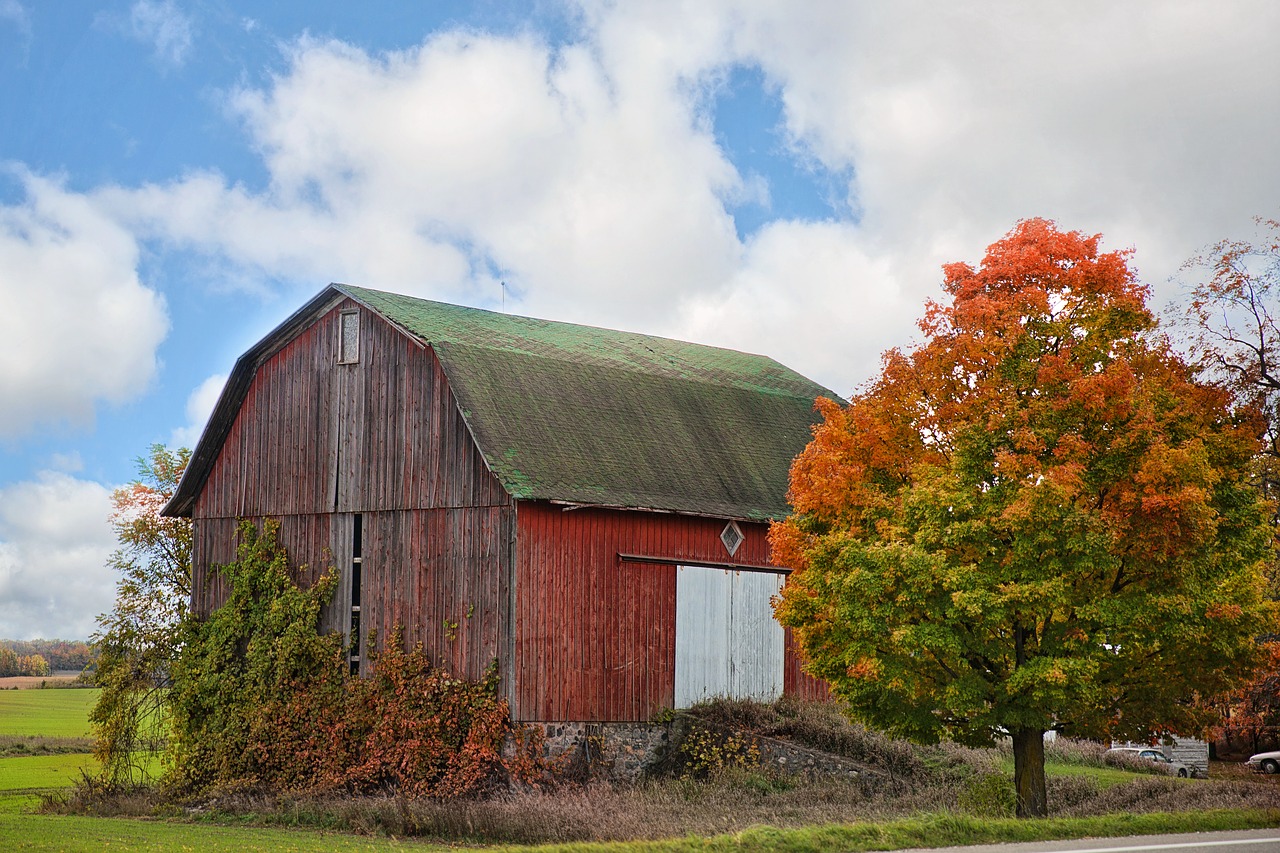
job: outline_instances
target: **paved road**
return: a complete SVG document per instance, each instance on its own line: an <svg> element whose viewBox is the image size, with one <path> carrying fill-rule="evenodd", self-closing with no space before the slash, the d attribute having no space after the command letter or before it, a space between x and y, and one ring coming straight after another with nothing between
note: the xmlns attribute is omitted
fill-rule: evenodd
<svg viewBox="0 0 1280 853"><path fill-rule="evenodd" d="M960 847L934 848L928 853L1059 853L1063 851L1086 851L1090 853L1164 853L1236 853L1280 853L1280 829L1178 834L1174 835L1135 836L1117 838L1017 843Z"/></svg>

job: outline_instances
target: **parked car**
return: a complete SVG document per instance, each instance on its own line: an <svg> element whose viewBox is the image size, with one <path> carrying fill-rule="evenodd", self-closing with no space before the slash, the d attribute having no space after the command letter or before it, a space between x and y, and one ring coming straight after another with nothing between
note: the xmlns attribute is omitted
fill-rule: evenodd
<svg viewBox="0 0 1280 853"><path fill-rule="evenodd" d="M1106 755L1123 754L1147 760L1161 764L1169 765L1171 774L1184 778L1190 778L1193 774L1191 769L1183 763L1174 761L1165 756L1161 750L1151 747L1115 747L1107 750Z"/></svg>
<svg viewBox="0 0 1280 853"><path fill-rule="evenodd" d="M1280 751L1269 751L1260 753L1253 755L1246 761L1246 765L1256 772L1260 772L1272 775L1280 772Z"/></svg>

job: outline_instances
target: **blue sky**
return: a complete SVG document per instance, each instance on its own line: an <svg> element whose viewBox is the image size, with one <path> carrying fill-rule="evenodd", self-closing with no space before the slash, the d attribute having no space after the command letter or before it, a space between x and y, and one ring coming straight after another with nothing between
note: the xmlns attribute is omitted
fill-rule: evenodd
<svg viewBox="0 0 1280 853"><path fill-rule="evenodd" d="M976 259L1021 217L1046 216L1134 250L1134 262L1162 305L1179 294L1178 266L1198 248L1224 237L1250 237L1252 216L1280 216L1278 7L1268 2L894 3L668 0L637 4L581 2L287 3L139 0L102 3L0 0L0 281L0 399L0 636L86 636L112 596L107 498L151 442L193 443L235 357L330 280L486 307L506 306L512 312L661 334L769 354L846 395L874 372L880 351L910 341L924 299L937 295L942 262Z"/></svg>

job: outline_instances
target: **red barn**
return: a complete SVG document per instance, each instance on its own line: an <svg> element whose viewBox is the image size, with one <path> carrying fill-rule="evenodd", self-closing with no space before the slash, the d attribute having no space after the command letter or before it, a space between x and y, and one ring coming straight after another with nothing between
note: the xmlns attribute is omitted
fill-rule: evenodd
<svg viewBox="0 0 1280 853"><path fill-rule="evenodd" d="M770 562L766 523L785 514L788 465L810 438L814 398L832 393L769 358L662 338L508 315L332 284L239 358L167 512L194 520L193 610L208 615L226 596L215 566L235 559L237 519L274 519L303 584L333 565L341 579L323 626L348 637L352 672L368 668L367 635L386 638L395 626L461 677L477 678L495 659L515 718L522 721L646 721L662 709L685 706L710 694L773 698L782 692L821 693L820 685L804 675L769 606L787 571Z"/></svg>

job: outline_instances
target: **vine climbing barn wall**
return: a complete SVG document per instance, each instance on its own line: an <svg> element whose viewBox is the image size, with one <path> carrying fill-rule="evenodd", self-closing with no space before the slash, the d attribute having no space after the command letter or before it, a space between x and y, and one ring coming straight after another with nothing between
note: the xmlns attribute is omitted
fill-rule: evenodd
<svg viewBox="0 0 1280 853"><path fill-rule="evenodd" d="M323 627L350 633L352 563L355 517L361 521L361 635L372 629L381 644L399 627L408 646L420 642L431 657L465 678L479 678L494 659L506 660L499 638L508 633L515 507L479 455L434 352L347 299L262 362L192 512L195 525L193 608L206 615L224 601L228 590L214 567L235 559L237 519L276 519L299 581L310 584L332 567L339 581ZM354 363L338 364L340 314L351 309L360 313L359 359ZM362 671L368 671L368 654L362 656Z"/></svg>

